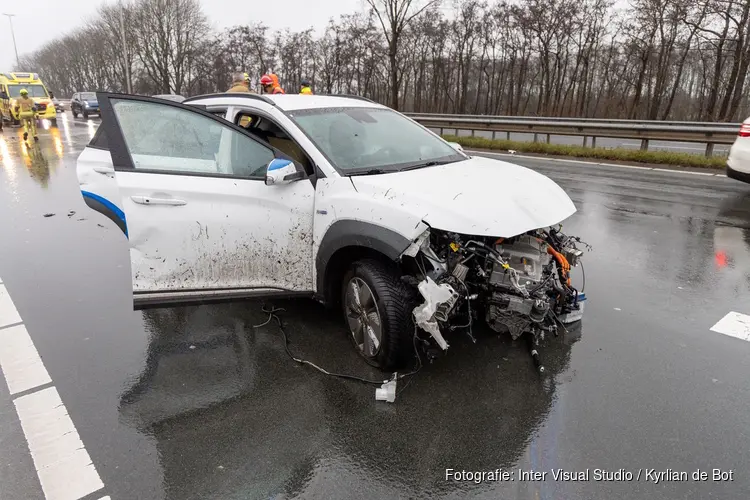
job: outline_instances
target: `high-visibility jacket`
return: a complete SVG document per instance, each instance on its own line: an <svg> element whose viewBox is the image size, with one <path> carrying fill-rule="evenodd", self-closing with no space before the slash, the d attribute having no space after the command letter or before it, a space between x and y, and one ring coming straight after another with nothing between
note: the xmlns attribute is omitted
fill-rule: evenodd
<svg viewBox="0 0 750 500"><path fill-rule="evenodd" d="M19 112L19 116L33 116L35 103L32 98L26 97L20 97L17 101L16 107Z"/></svg>
<svg viewBox="0 0 750 500"><path fill-rule="evenodd" d="M274 86L271 93L274 94L285 94L284 90L278 85L278 84Z"/></svg>
<svg viewBox="0 0 750 500"><path fill-rule="evenodd" d="M312 95L313 93L310 87L302 87L300 94L307 95Z"/></svg>

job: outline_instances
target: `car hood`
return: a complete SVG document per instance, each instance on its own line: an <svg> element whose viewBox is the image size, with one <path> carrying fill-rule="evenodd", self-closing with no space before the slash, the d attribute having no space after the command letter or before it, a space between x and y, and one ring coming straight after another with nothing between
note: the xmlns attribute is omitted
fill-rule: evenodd
<svg viewBox="0 0 750 500"><path fill-rule="evenodd" d="M534 229L546 227L559 223L575 213L576 209L570 197L551 179L528 168L505 162L482 157L474 157L464 161L409 171L376 175L352 176L351 180L360 195L378 198L407 210L434 228L457 233L482 236L511 237Z"/></svg>

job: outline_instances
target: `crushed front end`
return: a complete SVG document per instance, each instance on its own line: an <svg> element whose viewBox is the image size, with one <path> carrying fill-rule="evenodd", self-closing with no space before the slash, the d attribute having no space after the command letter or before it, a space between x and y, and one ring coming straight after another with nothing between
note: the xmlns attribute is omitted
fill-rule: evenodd
<svg viewBox="0 0 750 500"><path fill-rule="evenodd" d="M579 247L588 248L579 238L565 235L560 226L535 230L509 238L479 237L428 229L406 251L403 256L413 258L418 270L417 275L410 278L417 287L423 300L413 311L415 323L431 336L442 350L448 350L449 332L464 330L473 340L472 323L481 318L495 331L509 333L514 340L526 333L530 336L531 353L540 371L545 371L538 354L539 343L548 332L557 336L559 329L582 318L586 299L583 293L572 286L571 269L580 265L583 252Z"/></svg>

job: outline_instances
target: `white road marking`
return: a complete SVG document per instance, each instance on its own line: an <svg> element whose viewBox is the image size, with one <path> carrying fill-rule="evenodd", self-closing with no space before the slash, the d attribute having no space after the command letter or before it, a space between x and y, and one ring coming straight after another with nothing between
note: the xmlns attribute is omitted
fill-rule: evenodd
<svg viewBox="0 0 750 500"><path fill-rule="evenodd" d="M52 381L4 285L0 285L0 367L12 396L24 393L13 400L46 500L77 500L103 489L104 485L55 387L37 388L49 385Z"/></svg>
<svg viewBox="0 0 750 500"><path fill-rule="evenodd" d="M750 341L750 315L740 313L732 311L726 315L713 326L710 330L719 333L747 341Z"/></svg>
<svg viewBox="0 0 750 500"><path fill-rule="evenodd" d="M679 149L701 151L705 151L705 147L701 148L702 147L677 146L658 145L654 145L653 148L658 149ZM636 147L640 147L640 143L621 142L620 145L625 146Z"/></svg>
<svg viewBox="0 0 750 500"><path fill-rule="evenodd" d="M0 328L13 324L21 322L21 318L12 301L4 285L0 284Z"/></svg>
<svg viewBox="0 0 750 500"><path fill-rule="evenodd" d="M50 383L51 379L24 325L5 328L0 330L0 366L4 374L11 395L26 391Z"/></svg>
<svg viewBox="0 0 750 500"><path fill-rule="evenodd" d="M718 173L691 171L687 171L672 169L666 169L653 167L626 165L608 163L590 162L579 160L574 160L536 156L489 152L487 151L465 150L466 153L473 154L480 154L512 158L515 157L536 160L553 161L565 163L571 163L589 166L601 166L640 170L658 171L676 174L699 175L703 176L726 177L724 173Z"/></svg>
<svg viewBox="0 0 750 500"><path fill-rule="evenodd" d="M18 398L14 401L45 496L49 500L76 500L103 488L103 484L56 389L52 387Z"/></svg>

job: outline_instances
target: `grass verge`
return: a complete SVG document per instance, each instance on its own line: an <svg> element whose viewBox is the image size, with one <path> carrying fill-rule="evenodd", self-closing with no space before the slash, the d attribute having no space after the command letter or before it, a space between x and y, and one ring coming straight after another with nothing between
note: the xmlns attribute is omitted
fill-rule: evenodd
<svg viewBox="0 0 750 500"><path fill-rule="evenodd" d="M703 168L723 169L726 164L726 156L720 156L706 157L700 154L678 153L663 151L645 151L620 148L594 148L572 145L566 145L503 140L494 140L480 137L444 135L444 139L461 144L465 148L470 148L505 151L512 150L519 152L604 160L658 164Z"/></svg>

